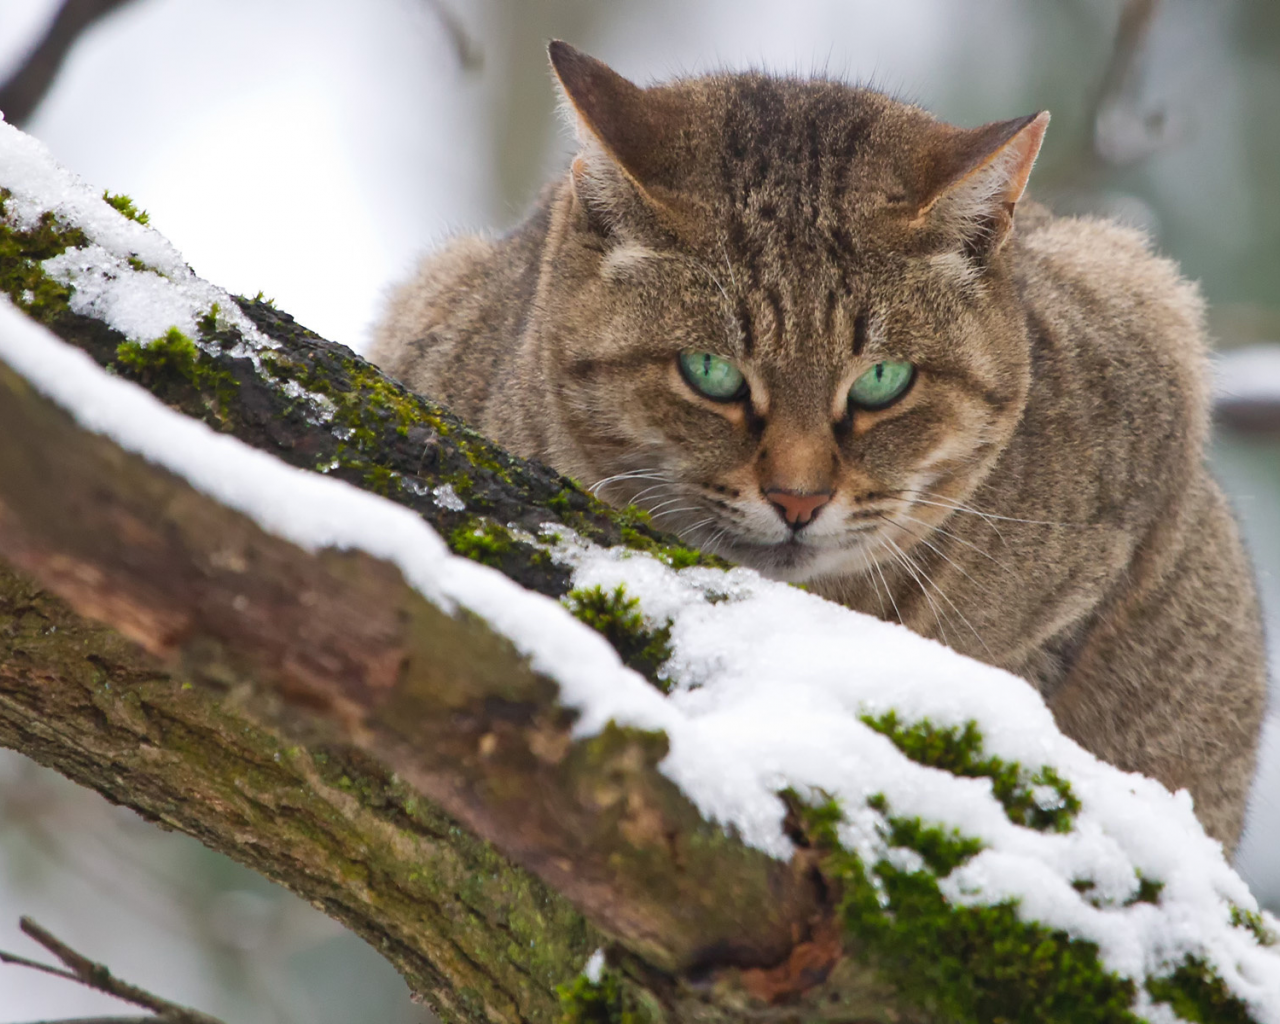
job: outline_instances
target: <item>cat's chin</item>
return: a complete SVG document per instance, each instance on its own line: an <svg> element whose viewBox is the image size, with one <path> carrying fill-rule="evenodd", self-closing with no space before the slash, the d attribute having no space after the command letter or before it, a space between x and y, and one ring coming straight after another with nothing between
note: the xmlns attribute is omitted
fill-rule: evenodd
<svg viewBox="0 0 1280 1024"><path fill-rule="evenodd" d="M792 541L776 544L754 544L747 542L732 542L716 552L727 560L755 570L766 578L789 583L804 583L820 577L851 574L865 568L865 556L860 545L841 547L816 546Z"/></svg>

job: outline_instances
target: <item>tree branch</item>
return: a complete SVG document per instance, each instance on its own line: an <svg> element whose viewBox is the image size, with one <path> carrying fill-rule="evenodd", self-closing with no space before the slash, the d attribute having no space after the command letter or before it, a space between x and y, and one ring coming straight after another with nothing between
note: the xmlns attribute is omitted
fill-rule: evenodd
<svg viewBox="0 0 1280 1024"><path fill-rule="evenodd" d="M90 960L61 941L29 917L21 917L20 923L21 930L58 958L69 970L63 970L0 951L0 962L26 967L68 979L154 1012L158 1016L124 1019L130 1021L160 1021L164 1024L223 1024L219 1020L203 1013L166 1000L114 976L106 966ZM92 1018L90 1024L119 1024L122 1018Z"/></svg>
<svg viewBox="0 0 1280 1024"><path fill-rule="evenodd" d="M43 36L18 67L0 86L0 111L11 124L23 125L27 122L53 84L70 50L86 31L101 18L126 5L131 0L65 0Z"/></svg>
<svg viewBox="0 0 1280 1024"><path fill-rule="evenodd" d="M354 745L383 761L416 788L570 898L601 926L663 968L680 973L716 954L722 962L761 967L782 961L818 906L804 873L723 838L655 767L667 751L661 738L615 731L579 744L569 736L574 716L556 705L557 686L532 672L522 656L478 619L448 616L407 585L395 567L358 552L304 552L196 491L184 481L82 429L0 365L0 555L66 599L79 613L112 625L163 662L200 684L222 691L229 679L241 680L246 700L271 704L259 720L303 738ZM61 466L57 490L40 484L50 465Z"/></svg>
<svg viewBox="0 0 1280 1024"><path fill-rule="evenodd" d="M424 4L429 8L445 32L460 68L465 71L478 71L483 67L484 53L479 44L467 30L456 12L447 4L446 0L423 0Z"/></svg>

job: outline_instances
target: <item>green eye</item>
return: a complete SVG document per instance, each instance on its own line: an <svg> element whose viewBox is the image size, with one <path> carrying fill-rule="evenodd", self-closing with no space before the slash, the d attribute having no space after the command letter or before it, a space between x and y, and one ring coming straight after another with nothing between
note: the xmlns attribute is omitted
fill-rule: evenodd
<svg viewBox="0 0 1280 1024"><path fill-rule="evenodd" d="M687 352L679 354L679 366L686 381L697 391L707 397L719 401L728 401L738 399L745 395L747 389L743 374L731 362L706 352Z"/></svg>
<svg viewBox="0 0 1280 1024"><path fill-rule="evenodd" d="M862 409L875 410L889 406L903 395L913 381L915 368L912 363L904 361L885 361L877 363L857 379L850 389L849 396L851 402Z"/></svg>

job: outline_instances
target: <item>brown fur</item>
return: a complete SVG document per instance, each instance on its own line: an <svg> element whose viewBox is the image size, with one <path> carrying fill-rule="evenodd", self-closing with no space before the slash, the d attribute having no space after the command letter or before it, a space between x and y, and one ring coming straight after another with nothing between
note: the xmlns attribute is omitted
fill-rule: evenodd
<svg viewBox="0 0 1280 1024"><path fill-rule="evenodd" d="M920 633L1031 680L1047 698L1063 730L1106 760L1190 790L1207 829L1232 846L1239 836L1264 702L1264 659L1256 598L1234 523L1204 464L1208 376L1202 303L1195 289L1137 233L1105 221L1054 218L1019 200L1048 118L1044 115L962 131L875 92L834 82L724 73L641 90L564 44L553 44L552 59L578 121L584 149L566 177L548 188L528 222L497 242L463 237L433 256L394 295L373 354L391 373L441 400L517 453L544 459L617 503L636 502L689 541ZM717 402L698 395L676 368L681 350L708 351L735 362L751 387L745 401ZM901 400L878 412L855 409L845 399L853 379L882 359L910 359L917 379ZM789 524L766 491L824 502L808 525Z"/></svg>

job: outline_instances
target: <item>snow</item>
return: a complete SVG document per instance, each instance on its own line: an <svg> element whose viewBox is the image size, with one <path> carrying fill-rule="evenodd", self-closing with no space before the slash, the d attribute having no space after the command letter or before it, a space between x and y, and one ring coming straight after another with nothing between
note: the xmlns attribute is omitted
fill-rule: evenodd
<svg viewBox="0 0 1280 1024"><path fill-rule="evenodd" d="M592 954L584 966L582 973L591 984L599 984L603 975L606 963L603 949L597 949Z"/></svg>
<svg viewBox="0 0 1280 1024"><path fill-rule="evenodd" d="M447 510L456 512L465 510L466 506L464 501L459 497L451 484L445 483L435 487L432 491L433 501L437 506Z"/></svg>
<svg viewBox="0 0 1280 1024"><path fill-rule="evenodd" d="M0 115L0 183L12 193L5 203L6 222L22 231L36 227L45 211L81 229L91 242L88 247L71 249L44 263L45 272L58 281L74 287L71 303L74 312L100 319L133 341L147 343L175 327L198 342L197 321L217 305L219 326L235 327L251 350L276 347L241 311L228 293L196 276L169 242L156 231L121 214L102 199L102 193L56 163L41 142L4 122ZM129 262L131 258L151 269L138 272Z"/></svg>
<svg viewBox="0 0 1280 1024"><path fill-rule="evenodd" d="M831 794L847 809L840 840L866 858L917 866L911 852L887 848L881 815L865 805L871 794L883 793L895 815L920 819L980 839L986 848L941 882L944 893L956 905L1018 900L1020 916L1097 943L1106 966L1127 977L1163 973L1189 953L1206 959L1263 1024L1280 1024L1280 956L1229 923L1229 904L1256 911L1258 904L1195 819L1189 795L1102 763L1058 732L1044 702L1026 682L894 626L744 570L673 569L643 554L594 546L561 529L548 529L552 554L572 568L574 586L626 587L652 623L670 622L673 657L664 670L674 687L668 698L620 662L612 647L555 601L524 590L497 571L452 555L435 531L408 509L320 474L299 470L169 409L144 390L110 374L0 299L0 358L89 429L183 477L197 489L306 550L361 550L396 565L410 584L445 611L467 610L483 618L560 687L560 701L580 712L575 735L591 736L610 722L666 732L670 753L660 766L709 819L733 828L746 842L778 858L791 855L778 790ZM116 213L26 137L0 124L0 184L13 190L9 215L28 224L50 209L82 227L92 244L45 265L76 288L76 303L141 341L197 320L216 302L252 346L266 344L221 291L196 279L164 239ZM987 753L1031 767L1051 766L1070 782L1083 807L1069 833L1041 832L1012 824L985 779L963 779L913 762L860 719L893 709L905 723L927 718L939 727L978 722ZM1165 883L1159 904L1123 904L1137 893L1139 875ZM1143 1001L1135 1008L1153 1020L1168 1020L1168 1011ZM161 272L137 271L126 262L132 253ZM1070 883L1081 878L1095 882L1087 900Z"/></svg>

